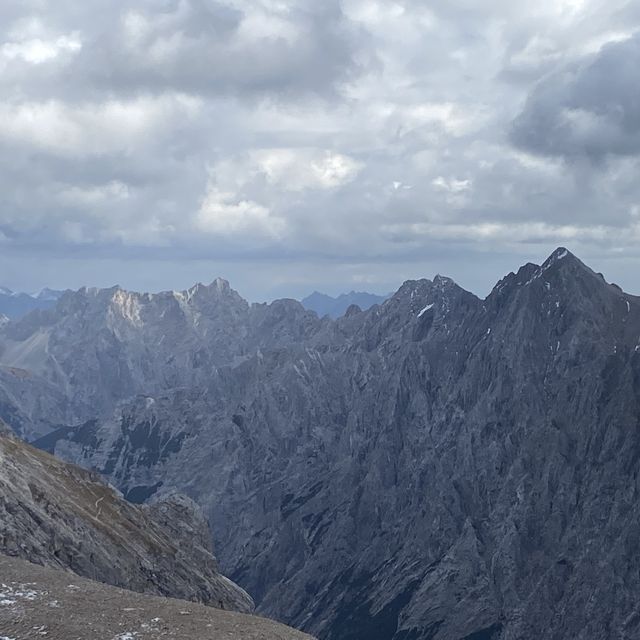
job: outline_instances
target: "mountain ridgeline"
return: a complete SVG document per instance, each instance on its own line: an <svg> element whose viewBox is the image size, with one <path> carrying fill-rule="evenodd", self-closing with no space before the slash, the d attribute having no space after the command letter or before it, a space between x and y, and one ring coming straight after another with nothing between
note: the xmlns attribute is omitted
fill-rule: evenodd
<svg viewBox="0 0 640 640"><path fill-rule="evenodd" d="M300 301L305 308L316 312L319 317L327 315L335 319L343 316L353 304L361 310L367 310L377 304L382 304L389 296L382 296L364 292L359 292L353 291L333 297L316 291Z"/></svg>
<svg viewBox="0 0 640 640"><path fill-rule="evenodd" d="M54 290L46 288L34 295L23 293L17 293L5 288L0 287L0 325L2 316L11 319L17 319L36 309L48 309L54 306L59 298L63 295L63 291Z"/></svg>
<svg viewBox="0 0 640 640"><path fill-rule="evenodd" d="M407 282L383 304L362 312L355 308L337 320L321 318L291 300L249 305L221 279L180 293L138 294L116 289L67 292L54 307L0 327L0 415L22 436L54 454L103 474L132 501L145 502L177 489L200 504L212 525L220 568L254 597L259 611L328 640L474 640L640 638L638 557L640 550L640 300L611 285L565 249L558 249L541 265L528 264L501 280L486 299L480 299L444 277Z"/></svg>

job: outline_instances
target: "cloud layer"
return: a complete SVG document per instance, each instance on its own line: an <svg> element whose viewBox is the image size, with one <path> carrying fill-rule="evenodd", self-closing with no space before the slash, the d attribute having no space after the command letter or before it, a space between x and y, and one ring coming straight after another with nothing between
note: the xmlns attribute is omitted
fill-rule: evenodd
<svg viewBox="0 0 640 640"><path fill-rule="evenodd" d="M403 278L447 271L472 288L486 290L504 267L525 259L540 258L555 245L566 243L589 259L619 264L640 257L640 86L636 80L640 57L640 12L634 2L589 0L452 2L430 7L418 1L330 0L318 4L299 0L140 0L96 0L91 3L6 0L0 8L0 263L10 286L79 285L82 277L100 285L115 280L132 287L179 286L167 274L204 279L220 274L239 282L249 296L259 298L321 286L335 291L360 284L383 292ZM45 275L35 264L36 258L52 266ZM102 260L110 265L100 277Z"/></svg>

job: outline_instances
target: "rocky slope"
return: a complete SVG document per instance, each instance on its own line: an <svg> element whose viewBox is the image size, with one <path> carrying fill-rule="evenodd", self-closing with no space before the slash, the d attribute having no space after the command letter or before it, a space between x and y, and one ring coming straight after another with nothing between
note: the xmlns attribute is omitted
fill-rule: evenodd
<svg viewBox="0 0 640 640"><path fill-rule="evenodd" d="M71 294L51 315L30 318L5 329L0 363L29 372L14 379L10 405L23 432L46 433L39 445L107 475L130 499L145 500L177 487L199 503L214 526L221 567L254 595L261 611L330 640L488 640L526 638L632 638L640 636L638 551L640 440L640 300L611 285L562 248L540 266L529 264L504 278L484 301L444 278L406 282L387 302L363 313L355 308L337 321L320 320L291 301L249 307L222 283L200 290L181 303L175 293L153 298L115 291ZM80 424L60 419L57 431L27 404L29 377L49 386L47 406L57 406L53 389L67 399ZM118 301L123 296L141 308Z"/></svg>
<svg viewBox="0 0 640 640"><path fill-rule="evenodd" d="M283 640L312 640L309 636L266 619L229 611L223 611L184 601L138 594L68 574L34 565L23 560L0 555L0 604L0 637L9 640L46 637L50 640L157 640Z"/></svg>
<svg viewBox="0 0 640 640"><path fill-rule="evenodd" d="M246 593L219 573L212 551L208 528L197 508L188 498L174 494L148 508L141 508L127 503L93 474L57 459L24 443L5 431L0 431L0 552L24 558L43 565L66 568L77 574L136 591L182 598L236 611L251 611L254 605Z"/></svg>

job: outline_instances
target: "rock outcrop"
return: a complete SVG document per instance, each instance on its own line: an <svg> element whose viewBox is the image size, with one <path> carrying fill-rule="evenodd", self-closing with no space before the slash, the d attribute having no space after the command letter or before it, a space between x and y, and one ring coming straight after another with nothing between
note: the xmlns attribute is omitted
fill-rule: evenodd
<svg viewBox="0 0 640 640"><path fill-rule="evenodd" d="M20 441L2 428L0 435L0 552L44 565L68 569L76 574L135 591L182 598L221 608L245 612L253 609L252 599L241 589L219 573L216 560L211 551L208 530L194 503L176 494L147 508L130 505L94 474L59 460Z"/></svg>

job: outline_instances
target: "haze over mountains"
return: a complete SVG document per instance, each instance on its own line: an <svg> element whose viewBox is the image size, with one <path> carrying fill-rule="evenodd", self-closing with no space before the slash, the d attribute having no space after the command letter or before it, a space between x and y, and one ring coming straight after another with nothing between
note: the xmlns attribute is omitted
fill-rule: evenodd
<svg viewBox="0 0 640 640"><path fill-rule="evenodd" d="M249 305L222 279L178 293L140 294L116 289L68 291L53 309L36 311L0 329L0 415L23 437L67 460L101 472L131 500L141 503L177 489L199 503L211 523L221 569L254 597L259 611L329 640L514 640L518 638L634 638L640 636L640 575L632 561L640 550L640 483L640 300L611 285L564 248L556 250L542 265L528 264L501 280L486 299L480 299L445 277L407 282L383 304L336 319L318 316L293 300Z"/></svg>
<svg viewBox="0 0 640 640"><path fill-rule="evenodd" d="M301 300L302 305L307 309L314 311L321 317L327 315L335 319L340 317L346 313L350 306L354 305L358 306L361 310L367 310L374 305L383 303L391 295L382 296L365 292L358 292L354 291L334 297L315 291L310 295Z"/></svg>
<svg viewBox="0 0 640 640"><path fill-rule="evenodd" d="M64 292L47 288L43 289L37 294L17 293L0 286L0 316L4 316L10 319L17 319L36 309L45 309L50 308L54 305Z"/></svg>

